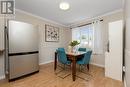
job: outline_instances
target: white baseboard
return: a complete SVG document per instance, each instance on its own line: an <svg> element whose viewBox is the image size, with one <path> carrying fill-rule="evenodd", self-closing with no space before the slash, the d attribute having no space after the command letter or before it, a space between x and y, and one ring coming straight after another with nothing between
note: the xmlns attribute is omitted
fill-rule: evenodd
<svg viewBox="0 0 130 87"><path fill-rule="evenodd" d="M47 61L39 64L39 65L43 65L49 63L54 62L54 60L49 60L51 61ZM104 68L104 65L102 65L94 63L90 63L90 64L100 67Z"/></svg>
<svg viewBox="0 0 130 87"><path fill-rule="evenodd" d="M0 80L5 79L5 75L1 76L0 75Z"/></svg>
<svg viewBox="0 0 130 87"><path fill-rule="evenodd" d="M41 65L49 63L54 62L54 60L49 60L51 61L42 62L44 63L39 63L39 65Z"/></svg>
<svg viewBox="0 0 130 87"><path fill-rule="evenodd" d="M94 63L90 63L90 64L100 67L105 68L105 66L103 65L98 64Z"/></svg>

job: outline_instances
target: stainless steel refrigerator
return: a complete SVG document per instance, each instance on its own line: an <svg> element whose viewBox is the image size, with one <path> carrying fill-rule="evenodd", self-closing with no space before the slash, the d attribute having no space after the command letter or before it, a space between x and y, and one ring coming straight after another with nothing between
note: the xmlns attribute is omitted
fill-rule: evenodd
<svg viewBox="0 0 130 87"><path fill-rule="evenodd" d="M6 76L7 76L9 80L15 79L19 77L33 73L39 71L38 48L38 29L37 29L31 24L26 23L18 21L13 20L9 20L7 26L6 28L5 26L5 70Z"/></svg>

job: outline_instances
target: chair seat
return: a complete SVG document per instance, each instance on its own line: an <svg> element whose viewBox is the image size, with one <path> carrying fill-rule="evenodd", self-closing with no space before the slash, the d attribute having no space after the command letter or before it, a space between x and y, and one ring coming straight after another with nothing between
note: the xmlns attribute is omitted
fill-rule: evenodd
<svg viewBox="0 0 130 87"><path fill-rule="evenodd" d="M79 60L78 62L77 60L77 64L80 64L78 65L83 64L84 64L84 61L83 60Z"/></svg>

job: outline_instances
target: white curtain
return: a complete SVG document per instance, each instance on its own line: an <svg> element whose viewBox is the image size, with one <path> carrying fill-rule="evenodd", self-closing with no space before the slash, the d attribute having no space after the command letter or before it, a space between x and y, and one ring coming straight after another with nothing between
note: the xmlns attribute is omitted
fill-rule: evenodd
<svg viewBox="0 0 130 87"><path fill-rule="evenodd" d="M72 40L75 40L80 41L80 28L73 28L72 31Z"/></svg>
<svg viewBox="0 0 130 87"><path fill-rule="evenodd" d="M85 25L87 26L80 27L81 38L81 42L80 46L82 47L89 48L91 49L92 47L93 33L92 25L91 24L89 25ZM86 39L82 39L85 35Z"/></svg>
<svg viewBox="0 0 130 87"><path fill-rule="evenodd" d="M93 23L94 34L93 47L93 53L96 54L103 54L103 40L102 36L103 38L102 31L102 22L99 20L95 20Z"/></svg>

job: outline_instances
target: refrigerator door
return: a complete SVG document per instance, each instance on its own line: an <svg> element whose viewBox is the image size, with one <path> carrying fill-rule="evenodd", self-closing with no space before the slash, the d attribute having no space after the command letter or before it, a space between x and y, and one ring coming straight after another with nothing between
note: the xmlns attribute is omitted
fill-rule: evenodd
<svg viewBox="0 0 130 87"><path fill-rule="evenodd" d="M10 20L8 23L8 37L7 41L9 46L8 61L9 61L8 65L9 69L9 80L11 80L22 76L25 75L38 71L39 71L39 66L38 62L39 64L38 57L38 29L36 29L33 25L22 22Z"/></svg>
<svg viewBox="0 0 130 87"><path fill-rule="evenodd" d="M9 53L14 53L27 52L38 51L38 29L36 29L33 25L26 23L12 20L8 22L10 23L8 25L9 29L8 31L9 35Z"/></svg>
<svg viewBox="0 0 130 87"><path fill-rule="evenodd" d="M21 76L31 73L35 72L39 70L38 58L38 54L37 53L35 54L22 55L10 56L9 64L10 62L9 67L9 80L20 77Z"/></svg>

